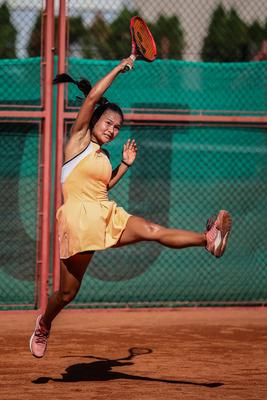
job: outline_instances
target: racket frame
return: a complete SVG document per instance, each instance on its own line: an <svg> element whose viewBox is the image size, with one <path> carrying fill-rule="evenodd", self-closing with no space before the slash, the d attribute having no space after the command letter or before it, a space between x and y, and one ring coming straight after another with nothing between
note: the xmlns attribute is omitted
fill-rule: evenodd
<svg viewBox="0 0 267 400"><path fill-rule="evenodd" d="M130 29L132 44L131 53L130 57L133 61L133 62L139 57L146 61L147 62L151 62L155 60L156 59L157 51L156 45L153 36L144 20L138 16L133 16L130 21ZM137 19L138 20L143 24L143 25L145 29L146 29L151 41L155 55L153 59L149 59L145 57L138 47L138 44L136 43L134 31L134 25ZM131 65L127 64L124 70L127 71L131 69L132 69Z"/></svg>

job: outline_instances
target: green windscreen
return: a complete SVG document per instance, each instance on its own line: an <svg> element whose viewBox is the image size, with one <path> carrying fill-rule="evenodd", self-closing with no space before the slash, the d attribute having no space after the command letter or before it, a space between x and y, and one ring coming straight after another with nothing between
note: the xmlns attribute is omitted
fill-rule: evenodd
<svg viewBox="0 0 267 400"><path fill-rule="evenodd" d="M21 305L25 308L34 306L36 285L35 280L36 276L37 220L38 172L39 129L37 124L23 123L8 123L1 120L0 127L0 185L1 189L0 206L0 222L1 226L0 233L1 250L0 259L0 301L1 307L17 307Z"/></svg>
<svg viewBox="0 0 267 400"><path fill-rule="evenodd" d="M133 70L118 77L115 84L107 91L106 95L110 101L118 103L122 108L130 108L139 103L160 104L166 109L170 108L185 109L190 113L196 110L201 110L207 113L216 112L230 115L234 114L249 115L260 114L267 111L267 62L229 63L209 63L163 60L159 60L150 64L141 61L137 61ZM110 61L69 59L69 71L74 78L85 77L94 83L118 63ZM78 92L75 86L69 85L68 93L70 102L74 100Z"/></svg>
<svg viewBox="0 0 267 400"><path fill-rule="evenodd" d="M233 218L233 227L228 248L223 258L217 260L202 248L193 248L180 250L169 249L154 243L141 243L118 249L110 249L96 254L85 278L80 292L74 303L94 306L157 305L203 304L252 303L260 302L266 300L267 274L266 265L267 245L265 231L267 223L267 132L261 129L200 127L135 127L123 129L118 140L108 146L114 168L120 160L122 145L128 137L136 138L139 150L136 162L127 175L110 193L110 197L130 213L169 227L200 231L204 231L207 218L221 209L229 209Z"/></svg>
<svg viewBox="0 0 267 400"><path fill-rule="evenodd" d="M233 218L233 228L228 248L223 258L217 259L201 248L177 250L165 248L155 243L142 243L118 249L110 249L96 254L84 279L81 290L72 306L104 307L197 304L244 304L265 303L267 299L267 243L265 230L267 225L267 131L262 127L237 127L193 126L188 124L183 127L175 126L125 126L116 140L108 146L114 168L120 160L123 143L130 137L135 138L138 145L138 156L134 165L110 193L110 197L130 213L168 227L203 231L208 217L222 209L230 210ZM207 63L164 60L148 64L137 60L134 70L120 76L105 95L109 100L117 103L126 111L150 108L157 112L179 112L187 114L207 114L249 116L266 116L267 104L267 62L229 63ZM1 188L0 211L1 217L0 304L7 307L22 304L29 309L35 302L36 253L37 227L39 129L37 123L20 123L8 122L3 119L0 125L0 184ZM22 105L40 105L41 87L40 58L22 60L0 60L0 103L2 110L6 105L18 109ZM100 61L69 58L68 71L76 80L83 76L94 83L115 65L117 61ZM75 85L66 85L68 104L75 110L81 103L82 94ZM53 106L56 111L56 95ZM53 139L53 155L56 144Z"/></svg>

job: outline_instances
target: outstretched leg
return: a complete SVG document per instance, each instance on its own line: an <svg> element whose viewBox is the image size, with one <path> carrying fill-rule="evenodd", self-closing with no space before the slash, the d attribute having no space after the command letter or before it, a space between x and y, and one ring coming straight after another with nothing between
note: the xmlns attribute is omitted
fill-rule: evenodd
<svg viewBox="0 0 267 400"><path fill-rule="evenodd" d="M33 355L39 358L44 355L47 345L47 341L52 321L63 308L74 299L79 290L86 269L93 256L93 252L88 252L86 253L79 253L65 260L61 260L60 289L49 298L45 313L37 318L35 330L30 340L30 349Z"/></svg>
<svg viewBox="0 0 267 400"><path fill-rule="evenodd" d="M229 213L222 209L218 214L216 218L208 220L206 232L200 233L191 231L167 228L153 223L139 217L131 216L128 221L125 229L119 241L116 246L118 247L141 241L156 241L165 246L178 249L196 246L205 246L210 253L217 257L221 257L224 253L231 228L231 218Z"/></svg>
<svg viewBox="0 0 267 400"><path fill-rule="evenodd" d="M156 241L160 243L165 246L178 249L187 247L196 246L206 246L206 237L204 233L199 233L197 232L184 230L167 228L151 222L144 219L140 217L131 216L128 221L125 229L117 245L118 246L123 246L128 244L135 243L141 241Z"/></svg>

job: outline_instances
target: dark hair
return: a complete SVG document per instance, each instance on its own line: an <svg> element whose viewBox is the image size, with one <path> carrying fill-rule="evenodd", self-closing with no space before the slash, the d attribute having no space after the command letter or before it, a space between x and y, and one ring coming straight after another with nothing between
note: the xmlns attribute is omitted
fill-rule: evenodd
<svg viewBox="0 0 267 400"><path fill-rule="evenodd" d="M122 120L122 124L124 120L124 118L123 113L121 109L118 105L114 103L107 102L103 104L101 104L95 109L89 124L89 129L92 130L95 125L105 111L110 110L119 114Z"/></svg>
<svg viewBox="0 0 267 400"><path fill-rule="evenodd" d="M91 130L100 118L105 111L109 110L113 111L117 113L121 116L122 122L123 124L124 118L123 113L121 109L118 105L114 103L110 103L107 98L101 97L98 102L99 106L95 109L89 124L89 129ZM56 76L53 81L53 84L66 83L66 82L75 84L79 89L79 90L83 92L84 96L87 97L92 87L90 83L87 79L83 78L79 80L74 80L69 74L63 73Z"/></svg>

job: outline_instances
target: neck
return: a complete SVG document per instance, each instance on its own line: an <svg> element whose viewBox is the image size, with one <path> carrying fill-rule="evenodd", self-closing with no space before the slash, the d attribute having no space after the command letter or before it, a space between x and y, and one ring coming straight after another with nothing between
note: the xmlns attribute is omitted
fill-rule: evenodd
<svg viewBox="0 0 267 400"><path fill-rule="evenodd" d="M100 146L101 146L95 138L91 138L91 142L92 142L99 145Z"/></svg>

